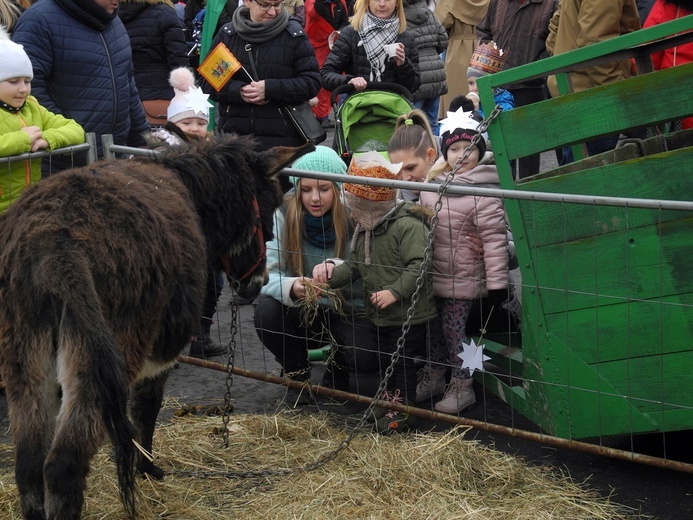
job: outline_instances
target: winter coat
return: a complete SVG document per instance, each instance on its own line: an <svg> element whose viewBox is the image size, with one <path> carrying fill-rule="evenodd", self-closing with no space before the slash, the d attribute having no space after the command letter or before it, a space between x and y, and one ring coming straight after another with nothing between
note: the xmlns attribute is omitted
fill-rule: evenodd
<svg viewBox="0 0 693 520"><path fill-rule="evenodd" d="M446 50L448 45L448 36L446 30L428 7L427 0L405 0L404 7L407 23L407 29L414 37L419 53L419 67L421 78L421 85L413 95L414 101L437 98L443 94L447 93L446 73L440 54Z"/></svg>
<svg viewBox="0 0 693 520"><path fill-rule="evenodd" d="M521 3L517 1L499 0L490 0L487 13L477 27L477 35L481 43L495 42L498 47L504 51L505 59L503 69L508 69L534 62L547 57L546 42L549 32L549 22L556 9L556 0L534 0ZM542 78L507 85L505 88L512 90L523 88L531 88L544 89L546 81Z"/></svg>
<svg viewBox="0 0 693 520"><path fill-rule="evenodd" d="M183 27L175 11L168 0L129 0L120 4L118 15L125 26L131 43L135 82L142 100L171 100L175 93L169 83L169 75L171 70L189 65Z"/></svg>
<svg viewBox="0 0 693 520"><path fill-rule="evenodd" d="M342 29L339 36L320 71L323 87L330 92L339 86L347 84L353 77L364 77L368 82L371 72L371 66L366 54L365 48L360 44L361 40L359 33L350 25ZM421 83L419 67L419 55L417 46L413 36L410 32L406 31L397 36L395 42L405 44L405 63L401 66L396 66L393 60L387 60L381 78L382 82L398 83L406 88L414 95Z"/></svg>
<svg viewBox="0 0 693 520"><path fill-rule="evenodd" d="M550 22L547 49L550 55L557 55L639 30L641 26L635 0L614 0L606 2L602 0L561 0L558 8ZM582 69L570 73L574 91L577 92L629 78L631 74L631 60L620 61ZM547 82L552 96L558 96L555 76L550 76Z"/></svg>
<svg viewBox="0 0 693 520"><path fill-rule="evenodd" d="M508 287L508 254L507 231L503 203L499 198L467 195L463 196L446 195L439 213L434 242L433 269L433 292L439 297L471 300L486 295L485 290L503 289ZM496 165L484 164L465 172L456 174L451 185L492 187L500 184ZM420 204L433 209L439 195L434 192L420 192ZM471 245L466 236L477 235L482 242L483 256L479 255L472 250ZM434 180L442 182L443 175Z"/></svg>
<svg viewBox="0 0 693 520"><path fill-rule="evenodd" d="M131 49L127 32L117 15L103 28L93 26L83 11L74 2L73 15L62 9L55 0L43 0L29 8L19 19L12 40L23 45L33 65L32 93L46 110L75 120L88 132L96 133L99 153L101 149L100 135L111 134L115 144L137 146L145 144L143 135L149 128L134 80Z"/></svg>
<svg viewBox="0 0 693 520"><path fill-rule="evenodd" d="M42 137L48 144L48 150L53 150L59 148L83 143L85 138L84 130L75 121L50 112L40 105L34 96L29 96L20 112L13 113L4 109L0 109L0 157L12 156L30 152L31 144L28 134L20 129L30 126L37 126L42 132ZM6 210L30 184L38 182L41 178L41 159L16 161L2 167L3 172L0 176L0 213Z"/></svg>
<svg viewBox="0 0 693 520"><path fill-rule="evenodd" d="M654 70L660 70L675 66L684 64L693 61L693 42L688 42L672 48L667 48L651 55ZM693 12L683 8L677 8L675 5L667 3L662 0L656 0L644 24L643 28L648 28L692 14ZM686 129L693 128L693 117L689 117L682 119L682 129Z"/></svg>
<svg viewBox="0 0 693 520"><path fill-rule="evenodd" d="M288 272L283 264L283 253L287 248L283 245L285 229L285 208L280 208L275 212L274 223L274 238L267 245L267 266L269 277L268 283L263 286L261 293L271 297L288 307L300 305L300 300L294 300L291 295L291 290L298 277L293 273ZM311 277L313 269L316 265L329 259L337 264L342 262L336 256L334 247L321 248L312 244L306 240L302 240L302 252L306 271L303 275ZM342 292L346 303L352 307L363 308L361 293L359 284L359 291L354 293L350 290Z"/></svg>
<svg viewBox="0 0 693 520"><path fill-rule="evenodd" d="M296 146L305 142L296 129L280 109L283 104L296 105L306 102L316 95L320 87L320 78L315 54L305 33L298 21L290 19L284 31L272 40L250 44L258 80L265 80L265 97L269 103L262 105L246 103L241 99L240 88L251 82L245 71L239 69L219 93L205 81L202 86L203 90L219 103L219 130L244 135L254 134L261 150L276 146ZM252 69L246 48L247 42L236 33L233 24L226 24L214 39L211 49L222 41L251 74Z"/></svg>
<svg viewBox="0 0 693 520"><path fill-rule="evenodd" d="M457 96L468 94L466 71L471 59L476 39L476 26L482 19L486 12L489 0L437 0L435 14L449 35L449 40L445 60L445 69L447 73L447 79L448 93L441 96L440 107L440 113L444 116L452 99Z"/></svg>
<svg viewBox="0 0 693 520"><path fill-rule="evenodd" d="M365 263L365 231L361 231L358 235L349 260L335 267L329 285L334 288L344 287L351 280L361 279L363 283L365 311L370 320L377 326L398 326L404 323L416 286L428 240L429 227L420 209L410 203L399 202L395 209L391 212L373 229L370 244L370 264ZM431 274L426 274L414 311L411 324L415 325L427 322L437 314L435 301L431 287ZM390 290L398 301L384 309L379 309L371 304L370 295L381 290Z"/></svg>

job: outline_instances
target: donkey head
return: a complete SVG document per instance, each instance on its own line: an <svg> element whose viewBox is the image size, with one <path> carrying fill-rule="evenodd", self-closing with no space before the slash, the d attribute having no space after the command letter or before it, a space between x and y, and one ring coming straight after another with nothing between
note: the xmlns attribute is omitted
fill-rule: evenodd
<svg viewBox="0 0 693 520"><path fill-rule="evenodd" d="M162 159L165 165L176 170L188 187L195 203L207 242L207 257L213 268L223 267L230 281L238 283L237 292L242 298L255 297L267 280L265 250L265 243L273 238L274 211L281 204L282 195L278 179L279 171L302 155L315 149L311 143L300 147L276 147L266 151L255 151L253 138L236 136L232 134L206 142L195 143L187 150L170 154Z"/></svg>

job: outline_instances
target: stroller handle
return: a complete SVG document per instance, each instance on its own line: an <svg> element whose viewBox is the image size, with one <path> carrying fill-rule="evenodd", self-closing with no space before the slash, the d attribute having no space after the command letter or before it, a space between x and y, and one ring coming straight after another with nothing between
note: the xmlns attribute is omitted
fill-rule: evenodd
<svg viewBox="0 0 693 520"><path fill-rule="evenodd" d="M381 90L393 92L402 96L410 102L413 102L413 97L410 91L405 87L399 84L390 82L368 82L366 88L363 90ZM331 96L331 105L335 105L337 101L337 97L342 94L350 94L355 91L355 87L352 84L348 83L347 84L341 85L332 91Z"/></svg>

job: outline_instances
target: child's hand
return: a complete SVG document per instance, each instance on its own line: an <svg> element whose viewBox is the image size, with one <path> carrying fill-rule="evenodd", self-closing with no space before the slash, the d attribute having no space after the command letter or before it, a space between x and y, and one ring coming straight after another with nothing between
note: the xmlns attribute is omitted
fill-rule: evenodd
<svg viewBox="0 0 693 520"><path fill-rule="evenodd" d="M385 290L372 293L370 298L371 304L375 306L380 309L384 309L397 301L397 299L394 295L390 290Z"/></svg>
<svg viewBox="0 0 693 520"><path fill-rule="evenodd" d="M331 262L323 262L316 265L313 270L313 278L316 282L321 283L327 283L331 279L335 264Z"/></svg>
<svg viewBox="0 0 693 520"><path fill-rule="evenodd" d="M307 277L298 277L294 282L291 289L291 294L294 299L304 299L306 295L306 282L311 281L311 279Z"/></svg>
<svg viewBox="0 0 693 520"><path fill-rule="evenodd" d="M38 139L32 143L31 148L31 152L35 152L42 149L48 149L49 147L48 143L42 138Z"/></svg>
<svg viewBox="0 0 693 520"><path fill-rule="evenodd" d="M27 133L30 139L30 143L33 145L36 141L42 137L42 132L38 126L28 126L21 129L23 131Z"/></svg>

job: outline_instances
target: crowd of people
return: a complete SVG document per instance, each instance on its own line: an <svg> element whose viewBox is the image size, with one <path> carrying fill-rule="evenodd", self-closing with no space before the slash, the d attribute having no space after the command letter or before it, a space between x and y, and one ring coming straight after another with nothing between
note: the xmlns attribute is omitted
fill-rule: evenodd
<svg viewBox="0 0 693 520"><path fill-rule="evenodd" d="M431 211L438 205L437 194L350 183L349 175L437 184L451 176L453 186L499 185L491 144L477 129L486 112L476 93L476 78L641 29L692 13L691 0L672 0L604 2L600 0L306 0L228 0L214 10L205 1L137 0L41 0L34 5L13 0L0 0L0 157L82 143L86 133L113 135L114 143L136 147L174 147L192 139L207 139L211 132L254 135L258 149L300 145L306 140L285 109L307 103L322 125L330 126L330 92L345 84L360 92L375 82L397 83L412 93L413 110L397 119L385 154L364 153L347 164L333 149L322 145L293 164L294 169L344 175L343 183L296 176L281 180L286 199L275 215L275 236L268 246L269 281L255 304L255 325L259 339L282 367L285 378L310 382L309 350L331 346L322 385L349 391L352 372L385 372L398 348L404 321L410 324L383 399L412 405L428 401L436 411L458 415L476 402L472 377L460 358L476 312L513 314L512 243L502 202L497 198L444 196L433 241L431 271L418 278L429 238ZM75 153L65 159L53 158L43 172L38 159L12 163L7 174L0 172L0 212L7 208L29 184L87 160ZM240 65L221 86L196 73L205 22L213 33L211 48L225 47ZM495 104L507 110L558 95L553 78L516 83L494 91ZM222 279L211 271L199 334L191 340L190 354L205 359L226 352L209 337ZM579 90L625 79L633 73L630 61L572 71L572 87ZM375 408L372 419L376 430L384 433L411 428L415 418L407 413ZM652 56L656 70L691 61L693 44L685 44ZM512 165L519 180L539 172L539 156L530 156ZM615 147L615 138L608 136L587 144L591 154ZM516 328L517 313L505 322ZM416 358L425 360L417 371Z"/></svg>

